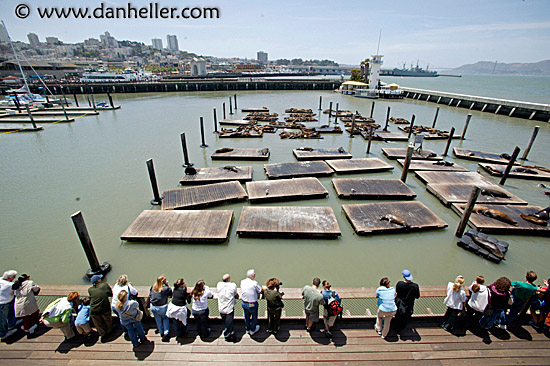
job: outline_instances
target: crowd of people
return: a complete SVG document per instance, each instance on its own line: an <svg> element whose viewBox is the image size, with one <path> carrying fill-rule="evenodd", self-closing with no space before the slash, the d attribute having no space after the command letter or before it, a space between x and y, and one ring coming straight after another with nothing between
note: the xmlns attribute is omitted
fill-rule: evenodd
<svg viewBox="0 0 550 366"><path fill-rule="evenodd" d="M149 290L145 304L138 303L138 292L128 280L126 275L119 276L113 287L103 281L103 275L93 275L87 297L75 291L50 303L40 315L36 298L41 288L26 274L17 277L17 271L12 270L4 272L0 283L0 336L3 340L11 336L21 328L26 334L32 335L40 323L52 328L59 328L68 340L78 333L87 338L97 334L103 339L112 333L114 312L125 335L135 347L148 342L142 323L143 311L149 308L155 320L158 332L164 341L169 341L170 322L179 338L186 335L189 317L193 316L198 336L205 339L210 333L208 300L215 296L203 280L198 280L192 289L188 289L183 278L177 279L171 288L164 274L159 276ZM518 315L530 309L532 319L529 323L538 330L550 326L550 301L549 280L536 286L537 274L529 270L524 281L511 281L506 277L499 278L487 287L484 276L478 276L468 288L469 297L464 288L465 278L458 275L454 282L449 282L444 303L447 308L440 326L449 331L461 326L466 329L499 327L505 329L512 324ZM267 334L278 334L285 296L281 290L282 282L276 278L269 278L262 287L256 280L255 270L249 269L240 284L240 296L236 282L232 282L230 274L224 274L216 287L218 309L224 325L223 336L228 343L236 341L234 318L236 299L241 298L246 333L253 336L261 330L258 321L258 302L261 298L266 300L268 319ZM402 273L403 279L393 287L387 277L382 278L376 292L378 308L374 329L384 340L392 328L399 332L404 328L414 312L415 300L420 297L420 289L409 270L405 269ZM322 281L316 277L301 290L304 306L306 332L312 332L318 323L321 305L323 309L323 327L319 330L331 339L333 335L331 329L343 312L342 299L327 280Z"/></svg>

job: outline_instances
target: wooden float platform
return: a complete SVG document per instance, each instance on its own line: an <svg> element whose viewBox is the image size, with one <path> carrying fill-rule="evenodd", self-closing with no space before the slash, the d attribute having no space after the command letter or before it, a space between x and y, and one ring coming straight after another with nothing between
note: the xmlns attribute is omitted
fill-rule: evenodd
<svg viewBox="0 0 550 366"><path fill-rule="evenodd" d="M214 152L211 156L211 160L268 160L270 155L269 149L265 148L261 149L259 148L233 148L233 150L228 152L218 153Z"/></svg>
<svg viewBox="0 0 550 366"><path fill-rule="evenodd" d="M34 118L34 122L37 123L68 123L73 122L76 120L73 118L66 119L64 118ZM29 119L19 118L0 118L0 123L6 123L15 124L19 123L30 124L33 122Z"/></svg>
<svg viewBox="0 0 550 366"><path fill-rule="evenodd" d="M301 177L308 177L331 176L334 172L326 162L322 161L306 161L304 162L278 163L268 164L264 164L264 169L269 179L294 178Z"/></svg>
<svg viewBox="0 0 550 366"><path fill-rule="evenodd" d="M510 161L500 156L501 154L497 153L487 152L454 147L453 150L453 154L458 158L468 160L478 161L491 163L504 164L508 164Z"/></svg>
<svg viewBox="0 0 550 366"><path fill-rule="evenodd" d="M196 168L196 174L192 175L185 175L181 178L180 183L182 185L193 185L215 183L231 181L235 180L243 183L252 180L252 166L234 166L237 172L222 167L202 168Z"/></svg>
<svg viewBox="0 0 550 366"><path fill-rule="evenodd" d="M358 178L332 178L332 183L337 193L339 198L366 199L414 199L417 195L404 183L398 179L380 179Z"/></svg>
<svg viewBox="0 0 550 366"><path fill-rule="evenodd" d="M327 196L328 192L318 179L313 177L298 178L264 181L247 182L246 187L249 197L249 202L254 203L297 200L319 198L323 198Z"/></svg>
<svg viewBox="0 0 550 366"><path fill-rule="evenodd" d="M388 171L394 169L393 166L377 158L357 158L353 159L343 159L327 161L326 163L338 174L344 174L367 173L375 172Z"/></svg>
<svg viewBox="0 0 550 366"><path fill-rule="evenodd" d="M394 160L399 159L405 159L407 152L407 148L381 148L382 152L390 159ZM434 153L434 151L427 149L423 149L421 154L415 150L412 155L412 160L441 160L444 158ZM428 156L431 154L435 154L435 156Z"/></svg>
<svg viewBox="0 0 550 366"><path fill-rule="evenodd" d="M550 226L543 226L532 223L521 218L519 214L531 215L543 209L543 207L535 206L501 205L491 205L482 204L474 207L482 206L488 208L497 210L507 215L517 222L517 226L512 225L483 215L472 213L469 219L468 224L476 230L484 233L505 234L524 234L550 236ZM462 216L464 204L452 204L451 209L460 216Z"/></svg>
<svg viewBox="0 0 550 366"><path fill-rule="evenodd" d="M301 161L308 160L318 160L341 159L351 159L352 155L344 150L340 151L339 148L327 148L325 149L314 149L310 151L306 151L299 149L293 149L293 153L297 160Z"/></svg>
<svg viewBox="0 0 550 366"><path fill-rule="evenodd" d="M509 198L501 197L494 197L490 195L480 194L476 202L480 204L496 204L527 205L527 202L507 191L496 184L458 184L453 183L449 184L427 184L427 190L436 197L447 207L454 203L466 203L468 200L474 187L477 186L504 193L509 196Z"/></svg>
<svg viewBox="0 0 550 366"><path fill-rule="evenodd" d="M232 131L221 131L218 133L218 137L221 138L259 138L263 137L263 131L250 130L246 131L240 131L234 130Z"/></svg>
<svg viewBox="0 0 550 366"><path fill-rule="evenodd" d="M410 162L409 171L455 171L466 172L469 170L455 163L451 166L439 165L433 163L436 163L432 161L420 160L415 160ZM398 159L397 162L402 166L404 166L405 159Z"/></svg>
<svg viewBox="0 0 550 366"><path fill-rule="evenodd" d="M373 139L385 141L406 141L408 140L408 136L398 132L394 132L376 131L373 134ZM368 140L368 133L362 133L363 138L367 140Z"/></svg>
<svg viewBox="0 0 550 366"><path fill-rule="evenodd" d="M422 203L417 201L407 201L405 202L389 202L358 204L350 204L342 205L343 211L357 234L362 235L418 231L438 229L449 226ZM409 226L409 228L384 220L380 220L380 218L389 214L402 218Z"/></svg>
<svg viewBox="0 0 550 366"><path fill-rule="evenodd" d="M161 204L162 210L187 209L192 209L216 205L224 203L245 200L247 196L246 192L239 181L231 181L229 182L216 183L170 190L163 192L163 196Z"/></svg>
<svg viewBox="0 0 550 366"><path fill-rule="evenodd" d="M121 240L136 242L146 241L151 242L223 242L227 239L233 216L233 210L144 210L126 230L121 236Z"/></svg>
<svg viewBox="0 0 550 366"><path fill-rule="evenodd" d="M470 229L457 241L457 245L462 248L493 262L499 263L503 260L484 248L481 247L473 241L472 236L476 236L480 238L488 241L498 247L504 256L507 253L509 246L508 242L501 241L493 237L487 235L483 233L478 232L472 229Z"/></svg>
<svg viewBox="0 0 550 366"><path fill-rule="evenodd" d="M450 131L441 131L441 134L425 132L415 133L417 132L413 131L413 134L418 135L422 134L423 135L425 140L448 140ZM408 132L409 126L399 126L398 129L408 134ZM452 138L453 139L458 139L462 136L459 134L454 134ZM427 127L425 126L420 126L423 127Z"/></svg>
<svg viewBox="0 0 550 366"><path fill-rule="evenodd" d="M298 237L331 238L337 238L341 233L336 217L331 207L302 207L296 206L256 207L243 206L236 232L240 237Z"/></svg>
<svg viewBox="0 0 550 366"><path fill-rule="evenodd" d="M529 169L535 171L537 174L513 171L516 169L521 168L526 168L528 167L520 166L514 166L508 175L508 178L515 178L520 179L535 180L550 181L550 173L540 170L533 168L528 168ZM491 175L501 177L507 166L508 165L498 164L478 163L480 167Z"/></svg>
<svg viewBox="0 0 550 366"><path fill-rule="evenodd" d="M38 109L32 110L31 108L31 114L34 116L65 116L65 114L69 116L94 115L99 115L99 112L91 110L89 111L73 111L65 110L65 112L61 109ZM15 112L15 114L3 113L5 114L0 114L0 119L9 117L28 116L27 110L22 110L22 112Z"/></svg>
<svg viewBox="0 0 550 366"><path fill-rule="evenodd" d="M316 132L322 133L325 134L341 134L344 132L343 131L340 127L336 126L332 127L313 127L312 129Z"/></svg>
<svg viewBox="0 0 550 366"><path fill-rule="evenodd" d="M36 128L32 127L0 127L0 133L9 132L34 132L39 131L45 129L41 126L37 126Z"/></svg>
<svg viewBox="0 0 550 366"><path fill-rule="evenodd" d="M253 125L257 124L256 122L247 120L237 120L227 119L223 119L219 121L220 126L221 125L229 125L234 126L249 125Z"/></svg>
<svg viewBox="0 0 550 366"><path fill-rule="evenodd" d="M476 172L458 172L436 171L416 171L415 176L425 184L479 184L488 185L493 184L492 182L482 175Z"/></svg>
<svg viewBox="0 0 550 366"><path fill-rule="evenodd" d="M94 111L94 108L90 106L67 106L66 105L65 110L70 111L83 111L81 112L90 111ZM95 111L103 111L116 110L121 109L121 105L117 105L104 107L98 106L96 105ZM55 110L53 111L63 110L62 107L51 107L44 110Z"/></svg>
<svg viewBox="0 0 550 366"><path fill-rule="evenodd" d="M260 107L262 108L254 107L250 107L246 108L242 108L241 111L242 112L248 113L253 112L269 112L269 110L268 108Z"/></svg>

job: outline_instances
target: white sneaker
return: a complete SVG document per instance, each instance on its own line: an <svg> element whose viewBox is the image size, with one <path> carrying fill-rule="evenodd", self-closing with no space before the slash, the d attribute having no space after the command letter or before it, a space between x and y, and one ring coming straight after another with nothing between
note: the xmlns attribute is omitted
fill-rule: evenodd
<svg viewBox="0 0 550 366"><path fill-rule="evenodd" d="M28 331L29 334L33 334L36 329L38 326L38 324L36 324L32 326Z"/></svg>
<svg viewBox="0 0 550 366"><path fill-rule="evenodd" d="M257 325L254 331L251 331L249 332L250 336L254 335L256 333L260 330L260 325Z"/></svg>

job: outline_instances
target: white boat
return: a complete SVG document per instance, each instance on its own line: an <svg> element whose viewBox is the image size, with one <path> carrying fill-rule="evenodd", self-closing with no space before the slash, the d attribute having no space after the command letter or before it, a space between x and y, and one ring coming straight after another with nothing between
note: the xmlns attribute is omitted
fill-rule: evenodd
<svg viewBox="0 0 550 366"><path fill-rule="evenodd" d="M140 80L141 76L137 72L129 70L127 70L122 73L111 73L106 71L90 72L85 72L80 79L81 82L114 82L135 81Z"/></svg>

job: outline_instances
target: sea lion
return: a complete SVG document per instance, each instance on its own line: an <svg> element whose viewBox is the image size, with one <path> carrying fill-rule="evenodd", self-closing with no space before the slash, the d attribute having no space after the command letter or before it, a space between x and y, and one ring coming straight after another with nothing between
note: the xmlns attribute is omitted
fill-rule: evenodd
<svg viewBox="0 0 550 366"><path fill-rule="evenodd" d="M488 188L484 188L481 190L481 194L484 195L493 197L506 198L512 198L504 192L503 192L499 190Z"/></svg>
<svg viewBox="0 0 550 366"><path fill-rule="evenodd" d="M381 217L380 216L380 221L388 221L391 223L393 223L405 227L403 228L408 228L410 227L403 218L391 214L387 214Z"/></svg>
<svg viewBox="0 0 550 366"><path fill-rule="evenodd" d="M437 161L431 164L434 164L432 165L448 166L453 166L454 164L453 162L443 161Z"/></svg>
<svg viewBox="0 0 550 366"><path fill-rule="evenodd" d="M296 150L305 151L313 151L313 148L309 147L301 147Z"/></svg>
<svg viewBox="0 0 550 366"><path fill-rule="evenodd" d="M539 218L533 215L526 215L522 213L521 212L520 217L523 219L532 223L537 224L535 225L547 226L547 221Z"/></svg>
<svg viewBox="0 0 550 366"><path fill-rule="evenodd" d="M506 214L500 211L481 206L479 207L475 207L473 210L474 213L488 217L511 225L516 226L518 225L516 221Z"/></svg>
<svg viewBox="0 0 550 366"><path fill-rule="evenodd" d="M221 153L230 152L234 150L233 148L220 148L215 151L215 153Z"/></svg>
<svg viewBox="0 0 550 366"><path fill-rule="evenodd" d="M467 156L471 157L477 155L475 153L470 151L467 155Z"/></svg>
<svg viewBox="0 0 550 366"><path fill-rule="evenodd" d="M229 171L237 172L236 173L238 172L238 168L236 166L232 166L229 165L225 166L222 168Z"/></svg>
<svg viewBox="0 0 550 366"><path fill-rule="evenodd" d="M492 254L498 258L502 260L506 260L503 253L497 245L491 242L486 239L476 236L472 235L471 238L474 243L483 249L487 250L490 254Z"/></svg>
<svg viewBox="0 0 550 366"><path fill-rule="evenodd" d="M338 150L338 152L343 154L346 153L343 147L339 147Z"/></svg>
<svg viewBox="0 0 550 366"><path fill-rule="evenodd" d="M528 168L522 167L519 167L512 169L512 172L522 173L531 174L535 175L539 173L537 171Z"/></svg>
<svg viewBox="0 0 550 366"><path fill-rule="evenodd" d="M269 153L269 149L268 148L264 148L260 150L260 153L265 156L266 155Z"/></svg>
<svg viewBox="0 0 550 366"><path fill-rule="evenodd" d="M500 153L500 157L505 159L507 160L511 160L511 156L510 155L506 153L502 153L501 155Z"/></svg>

